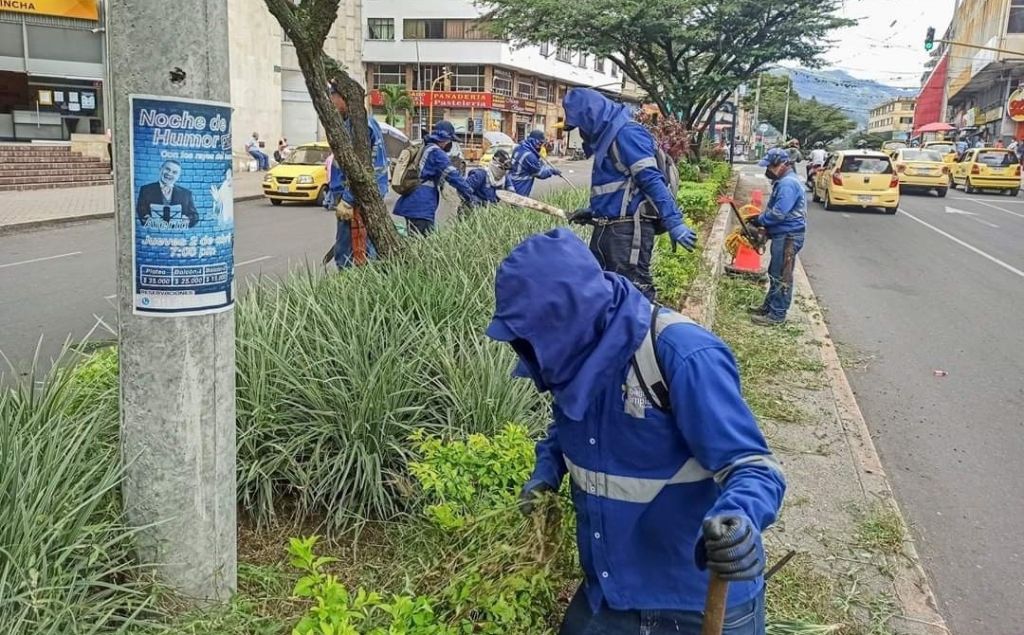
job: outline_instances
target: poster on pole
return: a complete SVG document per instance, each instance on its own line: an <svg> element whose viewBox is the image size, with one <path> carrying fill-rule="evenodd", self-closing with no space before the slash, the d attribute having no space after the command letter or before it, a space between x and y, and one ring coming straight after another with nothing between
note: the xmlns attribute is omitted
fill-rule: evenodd
<svg viewBox="0 0 1024 635"><path fill-rule="evenodd" d="M234 302L233 246L234 238L231 137L231 109L229 104L132 94L129 98L132 117L130 136L133 228L134 312L141 315L178 317L211 314L231 309Z"/></svg>

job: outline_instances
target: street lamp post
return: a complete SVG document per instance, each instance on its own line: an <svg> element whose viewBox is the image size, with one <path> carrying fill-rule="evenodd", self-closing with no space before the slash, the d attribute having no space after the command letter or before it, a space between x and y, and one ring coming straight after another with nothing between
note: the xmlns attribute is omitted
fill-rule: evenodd
<svg viewBox="0 0 1024 635"><path fill-rule="evenodd" d="M433 81L429 92L430 102L428 118L428 130L433 128L433 116L434 94L437 83L452 76L452 72L445 70L440 76Z"/></svg>

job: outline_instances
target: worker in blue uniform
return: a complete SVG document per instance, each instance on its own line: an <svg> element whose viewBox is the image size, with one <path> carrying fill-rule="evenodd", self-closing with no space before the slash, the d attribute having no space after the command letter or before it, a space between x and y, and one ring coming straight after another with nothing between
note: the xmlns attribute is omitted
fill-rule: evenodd
<svg viewBox="0 0 1024 635"><path fill-rule="evenodd" d="M344 171L336 157L331 163L329 179L329 196L335 208L337 223L335 250L335 263L339 270L354 265L364 264L370 259L375 259L377 254L374 246L369 238L361 206L357 202ZM381 129L377 121L369 117L369 128L372 159L375 179L382 198L386 196L389 188L388 167L388 159ZM347 103L336 84L331 83L328 92L331 100L337 110L343 116L345 129L352 138L352 123L348 113Z"/></svg>
<svg viewBox="0 0 1024 635"><path fill-rule="evenodd" d="M655 295L650 266L656 233L667 231L674 242L689 250L696 248L697 235L684 223L682 212L677 206L674 192L670 192L666 178L659 168L654 138L643 126L635 122L627 108L608 99L593 89L578 88L569 91L563 101L566 131L577 129L583 140L584 154L593 159L589 210L581 210L573 215L573 222L594 224L590 248L604 269L625 276L651 299Z"/></svg>
<svg viewBox="0 0 1024 635"><path fill-rule="evenodd" d="M425 235L433 231L436 223L436 212L440 202L440 192L443 180L455 188L462 200L474 205L477 201L469 185L452 163L447 153L455 139L455 128L449 121L442 120L436 124L434 128L424 141L425 149L421 162L420 175L421 184L411 192L400 197L395 206L394 213L406 219L409 234Z"/></svg>
<svg viewBox="0 0 1024 635"><path fill-rule="evenodd" d="M534 130L513 151L510 177L511 183L516 193L527 197L531 195L535 179L547 179L553 176L560 176L562 172L541 159L540 152L545 140L544 131Z"/></svg>
<svg viewBox="0 0 1024 635"><path fill-rule="evenodd" d="M481 167L471 170L467 176L467 180L475 196L483 203L498 203L497 190L513 190L508 174L511 163L509 154L504 150L497 150L494 154L490 163L487 167Z"/></svg>
<svg viewBox="0 0 1024 635"><path fill-rule="evenodd" d="M780 148L772 148L758 165L766 168L766 176L773 181L773 189L765 208L751 223L765 228L771 241L771 258L768 270L769 278L769 289L761 306L754 309L752 319L756 324L768 326L783 324L792 302L795 263L797 256L805 243L807 205L804 190L788 152Z"/></svg>
<svg viewBox="0 0 1024 635"><path fill-rule="evenodd" d="M494 340L509 343L520 358L515 375L532 379L538 390L553 395L553 421L546 437L537 444L535 468L521 495L524 512L533 513L544 492L557 492L568 473L577 524L577 542L584 579L566 614L561 635L699 634L710 571L730 582L726 612L727 635L763 635L765 630L762 532L777 518L785 490L784 477L741 393L737 364L729 348L713 334L677 313L656 306L622 276L604 271L581 240L571 230L561 228L525 239L500 265L495 281L496 309L486 334ZM654 407L649 390L638 382L637 353L649 339L661 368L667 407Z"/></svg>

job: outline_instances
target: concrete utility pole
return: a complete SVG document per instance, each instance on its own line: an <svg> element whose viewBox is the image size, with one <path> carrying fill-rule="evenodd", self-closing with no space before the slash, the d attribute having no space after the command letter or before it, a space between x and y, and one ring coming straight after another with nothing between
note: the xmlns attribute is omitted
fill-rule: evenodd
<svg viewBox="0 0 1024 635"><path fill-rule="evenodd" d="M751 127L751 131L750 148L754 148L756 144L758 129L760 122L759 116L761 96L762 80L762 74L759 73L757 80L753 118L753 124Z"/></svg>
<svg viewBox="0 0 1024 635"><path fill-rule="evenodd" d="M226 600L236 590L235 366L234 317L232 309L191 317L138 315L133 254L137 218L130 178L132 166L130 134L134 124L128 95L230 102L227 0L176 0L172 2L108 0L108 81L105 87L107 99L113 100L117 231L122 453L126 474L123 490L127 521L136 528L139 556L168 586L199 603ZM195 198L204 223L210 216L207 192L196 187ZM161 168L157 157L145 177L151 181ZM230 227L224 248L231 263ZM183 160L184 170L199 173ZM218 130L212 121L208 130Z"/></svg>

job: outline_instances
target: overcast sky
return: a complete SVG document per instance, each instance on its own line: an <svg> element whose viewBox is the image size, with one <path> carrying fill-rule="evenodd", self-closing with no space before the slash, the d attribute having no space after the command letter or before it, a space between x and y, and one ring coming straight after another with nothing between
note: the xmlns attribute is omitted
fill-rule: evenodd
<svg viewBox="0 0 1024 635"><path fill-rule="evenodd" d="M927 26L934 26L940 38L952 19L955 0L846 0L842 15L858 21L857 25L835 33L836 46L825 55L827 67L845 70L855 77L875 80L889 85L918 87L928 55L923 46Z"/></svg>

